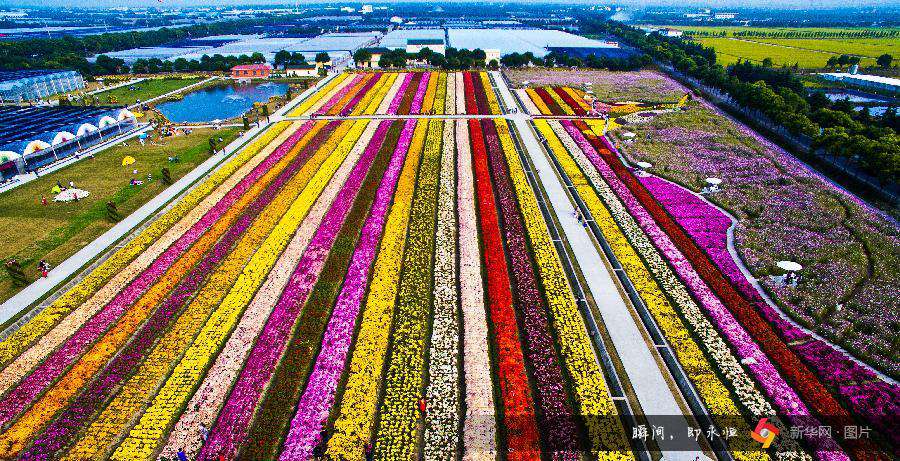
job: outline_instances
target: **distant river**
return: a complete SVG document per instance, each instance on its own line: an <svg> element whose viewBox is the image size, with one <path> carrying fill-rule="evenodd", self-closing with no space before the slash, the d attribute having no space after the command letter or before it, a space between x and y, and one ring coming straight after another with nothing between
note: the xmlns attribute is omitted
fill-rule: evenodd
<svg viewBox="0 0 900 461"><path fill-rule="evenodd" d="M267 82L263 83L239 84L235 83L215 86L192 92L184 96L183 100L166 102L155 106L168 120L174 123L192 123L211 122L215 120L224 120L240 116L248 111L255 102L265 102L272 96L278 96L286 94L288 85L282 83Z"/></svg>

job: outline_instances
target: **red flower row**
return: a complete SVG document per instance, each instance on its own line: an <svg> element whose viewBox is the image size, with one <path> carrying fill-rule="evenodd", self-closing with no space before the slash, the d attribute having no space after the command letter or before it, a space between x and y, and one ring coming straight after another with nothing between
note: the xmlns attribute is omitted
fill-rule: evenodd
<svg viewBox="0 0 900 461"><path fill-rule="evenodd" d="M682 253L686 256L698 273L753 337L811 409L820 415L824 421L835 427L843 427L853 421L852 417L775 332L748 300L742 297L719 269L663 208L599 137L582 121L575 121L578 127L604 160L669 236ZM843 442L857 459L878 459L878 452L870 441L847 440Z"/></svg>
<svg viewBox="0 0 900 461"><path fill-rule="evenodd" d="M477 203L486 278L488 304L493 336L500 391L504 413L503 422L511 459L524 459L539 458L540 449L534 409L513 307L508 268L504 251L481 126L477 120L469 120L469 125L476 185Z"/></svg>

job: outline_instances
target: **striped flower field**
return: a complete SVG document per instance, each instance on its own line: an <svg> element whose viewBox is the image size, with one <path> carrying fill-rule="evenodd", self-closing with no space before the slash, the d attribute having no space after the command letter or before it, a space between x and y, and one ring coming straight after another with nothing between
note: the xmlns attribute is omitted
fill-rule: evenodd
<svg viewBox="0 0 900 461"><path fill-rule="evenodd" d="M730 220L711 205L677 185L632 171L600 132L583 93L568 87L540 87L515 90L526 113L508 115L495 76L486 72L347 72L334 76L242 148L27 323L0 342L0 459L226 459L441 460L637 460L623 397L616 398L611 362L583 307L579 267L573 267L555 223L573 216L552 216L541 182L565 179L631 285L662 335L704 410L718 428L732 427L743 436L726 447L736 461L887 459L892 455L884 416L896 414L898 388L858 371L859 381L849 385L797 347L802 335L770 308L730 258L725 245ZM787 435L791 427L862 424L875 427L872 440L844 437L780 438L766 451L747 436L762 417ZM530 177L535 154L552 159L560 178ZM866 370L822 341L833 368ZM542 140L543 150L527 153L525 135ZM617 370L621 382L641 380Z"/></svg>

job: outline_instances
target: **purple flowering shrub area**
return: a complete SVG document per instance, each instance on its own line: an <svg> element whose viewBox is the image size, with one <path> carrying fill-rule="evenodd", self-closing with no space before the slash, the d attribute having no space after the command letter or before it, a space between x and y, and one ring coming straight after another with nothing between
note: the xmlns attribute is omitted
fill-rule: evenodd
<svg viewBox="0 0 900 461"><path fill-rule="evenodd" d="M607 102L642 101L675 101L682 97L688 90L678 83L655 71L645 70L630 72L614 72L599 70L580 69L576 72L572 72L567 69L541 68L529 69L505 69L504 72L516 88L554 85L568 86L584 90L584 84L588 84L600 100Z"/></svg>
<svg viewBox="0 0 900 461"><path fill-rule="evenodd" d="M622 153L633 162L644 161L654 164L650 172L684 185L694 191L701 191L708 176L723 179L720 191L707 195L708 199L738 219L734 234L734 245L742 260L778 305L800 324L834 342L893 377L900 375L900 339L896 333L900 327L897 304L900 284L900 228L897 223L831 183L814 171L744 126L705 106L693 104L687 111L659 115L646 123L627 126L619 131L633 131L637 136L628 143L620 143ZM727 256L724 238L728 223L717 220L705 223L703 232L691 233L691 228L701 220L688 218L686 228L721 267ZM775 264L782 260L797 261L803 266L797 286L781 284L774 276L781 275ZM667 211L677 217L678 200L665 194L672 188L647 185L658 200L667 205ZM676 199L701 200L690 194L676 194ZM682 208L697 205L684 202ZM726 273L734 273L732 269L723 267Z"/></svg>

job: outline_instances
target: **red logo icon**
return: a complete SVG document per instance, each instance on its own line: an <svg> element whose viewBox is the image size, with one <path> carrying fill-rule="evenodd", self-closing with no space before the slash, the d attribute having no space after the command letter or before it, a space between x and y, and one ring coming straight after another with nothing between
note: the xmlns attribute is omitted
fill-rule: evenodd
<svg viewBox="0 0 900 461"><path fill-rule="evenodd" d="M763 449L769 448L774 439L781 431L773 425L768 423L768 418L762 418L757 425L754 431L750 432L751 437L758 442L762 444Z"/></svg>

